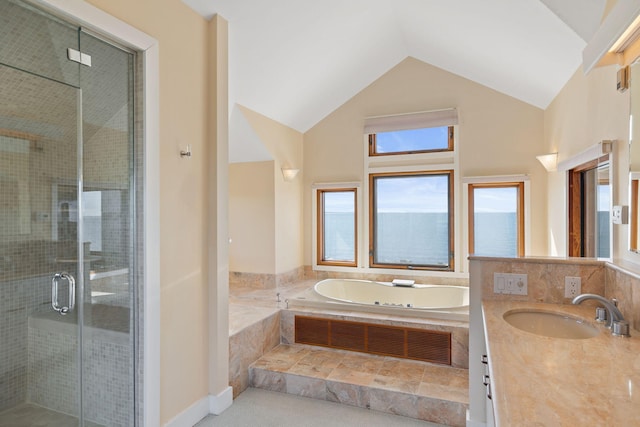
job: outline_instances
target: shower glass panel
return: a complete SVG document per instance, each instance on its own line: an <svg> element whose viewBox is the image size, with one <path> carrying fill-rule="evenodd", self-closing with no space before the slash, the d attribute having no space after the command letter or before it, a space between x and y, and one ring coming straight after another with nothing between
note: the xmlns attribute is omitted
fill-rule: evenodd
<svg viewBox="0 0 640 427"><path fill-rule="evenodd" d="M67 59L67 48L72 47L78 48L78 35L77 26L71 25L22 2L13 0L1 0L0 5L0 63L63 83L78 86L80 65Z"/></svg>
<svg viewBox="0 0 640 427"><path fill-rule="evenodd" d="M56 412L77 416L79 387L78 377L77 312L73 309L63 316L51 307L53 282L56 273L67 273L76 279L76 285L80 285L77 266L77 242L75 232L65 233L60 240L52 240L52 182L77 182L78 113L79 89L0 64L0 115L3 119L0 129L0 215L2 219L0 253L0 387L0 412L12 408L38 411L39 407L54 408ZM70 194L62 207L69 230L77 221L77 194ZM72 302L68 300L70 280L58 278L57 282L59 307L70 307ZM12 425L10 420L1 425Z"/></svg>
<svg viewBox="0 0 640 427"><path fill-rule="evenodd" d="M135 235L134 78L135 55L17 0L0 0L0 425L41 425L44 419L47 426L136 426L135 363ZM68 59L68 47L92 58L90 67Z"/></svg>
<svg viewBox="0 0 640 427"><path fill-rule="evenodd" d="M83 406L85 419L96 421L103 425L133 426L134 404L133 380L134 376L133 292L134 276L133 237L134 200L133 188L134 170L133 139L133 76L134 58L132 54L81 31L80 36L80 51L92 58L92 67L81 67L80 76L82 92L83 142L82 240L87 248L84 297L82 338L83 354Z"/></svg>

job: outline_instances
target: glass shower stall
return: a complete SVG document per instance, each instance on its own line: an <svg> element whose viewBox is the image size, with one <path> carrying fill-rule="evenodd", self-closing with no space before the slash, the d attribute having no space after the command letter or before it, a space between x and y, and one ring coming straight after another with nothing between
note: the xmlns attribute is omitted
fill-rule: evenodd
<svg viewBox="0 0 640 427"><path fill-rule="evenodd" d="M136 426L136 329L137 295L135 283L140 279L136 260L139 244L136 234L137 178L137 160L135 90L136 54L37 8L18 0L0 0L0 425L99 426Z"/></svg>

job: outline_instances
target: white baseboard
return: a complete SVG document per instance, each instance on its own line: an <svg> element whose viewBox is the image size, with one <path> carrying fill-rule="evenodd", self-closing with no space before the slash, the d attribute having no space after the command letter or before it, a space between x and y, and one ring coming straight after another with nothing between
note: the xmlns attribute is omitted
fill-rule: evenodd
<svg viewBox="0 0 640 427"><path fill-rule="evenodd" d="M165 424L165 427L192 427L209 414L209 408L208 397L206 397L201 399L182 412Z"/></svg>
<svg viewBox="0 0 640 427"><path fill-rule="evenodd" d="M233 390L230 386L215 396L210 395L201 399L182 412L165 424L165 427L192 427L208 415L211 414L218 415L231 406L233 401Z"/></svg>
<svg viewBox="0 0 640 427"><path fill-rule="evenodd" d="M209 413L216 415L218 415L231 406L233 401L233 390L231 386L228 386L227 388L217 395L215 396L209 395Z"/></svg>

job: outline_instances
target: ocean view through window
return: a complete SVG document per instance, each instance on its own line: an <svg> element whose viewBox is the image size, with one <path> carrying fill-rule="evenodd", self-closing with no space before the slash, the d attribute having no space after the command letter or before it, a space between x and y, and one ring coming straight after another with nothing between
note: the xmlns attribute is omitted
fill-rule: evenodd
<svg viewBox="0 0 640 427"><path fill-rule="evenodd" d="M321 189L317 191L318 223L318 264L325 265L348 266L356 266L357 255L356 198L356 189Z"/></svg>
<svg viewBox="0 0 640 427"><path fill-rule="evenodd" d="M370 174L370 265L374 267L421 269L451 270L453 266L453 224L451 219L452 209L452 171L430 171L425 172Z"/></svg>
<svg viewBox="0 0 640 427"><path fill-rule="evenodd" d="M514 183L495 183L469 184L469 253L482 256L512 257L524 255L524 182Z"/></svg>

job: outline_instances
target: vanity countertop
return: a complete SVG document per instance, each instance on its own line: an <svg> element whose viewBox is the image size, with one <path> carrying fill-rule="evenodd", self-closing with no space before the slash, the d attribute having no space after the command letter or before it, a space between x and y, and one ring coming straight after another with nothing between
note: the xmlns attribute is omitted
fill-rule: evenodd
<svg viewBox="0 0 640 427"><path fill-rule="evenodd" d="M593 304L567 305L511 301L482 301L483 312L496 426L602 426L607 425L640 426L640 332L632 329L630 338L615 337L603 326L592 320L595 312ZM567 339L546 337L523 331L512 326L503 319L504 314L511 310L525 310L529 309L563 313L586 320L601 330L597 336L586 339Z"/></svg>

